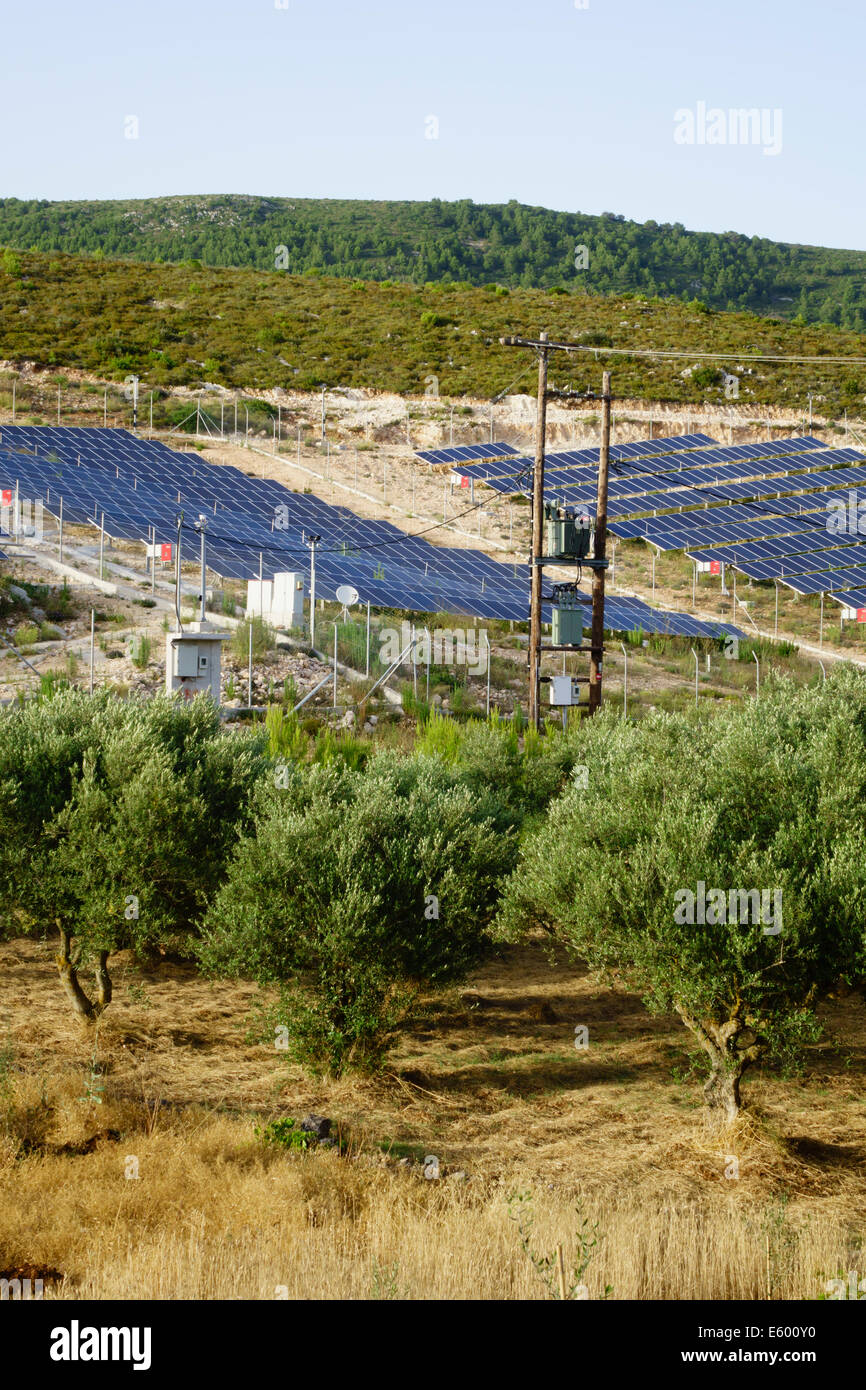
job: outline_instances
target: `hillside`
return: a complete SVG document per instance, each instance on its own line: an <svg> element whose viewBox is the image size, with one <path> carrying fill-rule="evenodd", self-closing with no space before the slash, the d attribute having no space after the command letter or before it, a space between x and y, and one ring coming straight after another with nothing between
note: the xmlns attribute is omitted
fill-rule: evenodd
<svg viewBox="0 0 866 1390"><path fill-rule="evenodd" d="M634 356L607 358L614 367L616 396L671 401L725 402L721 368L740 377L739 405L804 405L810 391L819 409L834 418L858 406L866 389L866 374L857 363L750 364L738 355L756 353L862 357L863 336L845 329L803 326L744 313L715 313L702 303L533 290L346 280L319 275L130 262L51 253L5 252L0 255L0 357L8 361L33 360L51 366L81 368L117 380L136 371L148 388L214 383L230 388L315 390L323 383L416 395L491 396L521 381L517 389L532 389L529 354L500 346L500 334L536 334L543 325L554 335L599 349L576 358L556 357L552 373L555 386L596 387L605 346L730 353L716 368L685 359L658 362Z"/></svg>
<svg viewBox="0 0 866 1390"><path fill-rule="evenodd" d="M206 195L139 200L63 202L0 200L0 246L171 262L197 259L210 266L273 269L278 247L285 247L283 263L294 274L315 270L328 276L425 282L463 281L478 286L495 281L513 288L578 287L591 294L631 292L667 298L701 298L715 309L741 309L863 329L865 252L786 244L732 232L688 232L681 224L635 223L613 213L593 216L510 203L493 205L458 202L385 202ZM585 246L589 265L576 270L575 247Z"/></svg>

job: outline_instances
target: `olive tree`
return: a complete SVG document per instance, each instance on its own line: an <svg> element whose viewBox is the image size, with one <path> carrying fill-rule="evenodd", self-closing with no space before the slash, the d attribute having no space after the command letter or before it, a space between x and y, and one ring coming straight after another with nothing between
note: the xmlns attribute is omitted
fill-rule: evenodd
<svg viewBox="0 0 866 1390"><path fill-rule="evenodd" d="M554 804L546 823L529 838L507 892L500 925L508 936L539 924L602 975L638 990L651 1010L676 1012L706 1052L710 1071L704 1090L707 1106L718 1116L733 1120L741 1105L740 1082L746 1068L773 1054L794 1060L818 1033L815 1005L842 978L851 979L862 966L866 876L866 843L863 808L866 791L866 681L848 670L816 690L776 682L742 705L714 714L675 716L656 714L630 726L609 713L588 723L583 732L587 787L571 786Z"/></svg>
<svg viewBox="0 0 866 1390"><path fill-rule="evenodd" d="M265 765L261 740L221 734L218 711L203 697L183 706L162 697L146 702L120 702L109 696L66 691L6 712L0 718L0 928L5 936L55 930L58 936L57 967L69 1003L82 1020L96 1019L111 1001L110 952L132 948L138 953L185 949L221 879L226 859L250 811L251 794ZM83 969L92 968L96 987L91 998L80 980Z"/></svg>
<svg viewBox="0 0 866 1390"><path fill-rule="evenodd" d="M282 991L279 1011L291 1055L319 1072L372 1071L380 1065L400 1027L414 1014L420 991L459 979L484 951L500 887L517 858L513 833L494 830L489 805L455 782L454 774L437 759L379 754L361 771L335 765L296 768L289 784L263 801L255 827L238 847L225 884L207 914L200 953L205 969L214 974L248 976Z"/></svg>

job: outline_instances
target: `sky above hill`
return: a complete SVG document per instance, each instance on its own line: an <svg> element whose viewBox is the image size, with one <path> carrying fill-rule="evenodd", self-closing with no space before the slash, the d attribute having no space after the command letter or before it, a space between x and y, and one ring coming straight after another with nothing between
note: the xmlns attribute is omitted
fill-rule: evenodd
<svg viewBox="0 0 866 1390"><path fill-rule="evenodd" d="M228 192L307 197L509 200L587 213L616 212L641 221L680 222L695 230L733 230L780 240L866 249L860 132L865 11L841 0L806 6L803 0L576 0L377 0L306 3L296 0L153 0L134 6L113 0L45 1L6 9L0 111L4 135L0 193L10 198L85 199Z"/></svg>

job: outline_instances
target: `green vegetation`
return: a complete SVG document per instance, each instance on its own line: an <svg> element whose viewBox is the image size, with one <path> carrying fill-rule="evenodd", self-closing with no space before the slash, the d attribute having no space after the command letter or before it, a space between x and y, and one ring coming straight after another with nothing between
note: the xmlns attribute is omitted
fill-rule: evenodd
<svg viewBox="0 0 866 1390"><path fill-rule="evenodd" d="M253 785L263 766L260 740L222 734L217 710L204 698L176 708L165 696L133 704L55 687L40 700L4 712L0 751L0 936L54 931L59 935L58 969L67 1000L82 1020L96 1019L112 1000L108 960L110 952L132 948L139 954L183 948L222 878L226 856L246 818ZM81 984L80 971L93 968L97 992L91 1000Z"/></svg>
<svg viewBox="0 0 866 1390"><path fill-rule="evenodd" d="M816 1006L841 979L850 983L863 968L866 846L862 814L866 767L863 676L849 668L836 672L823 686L797 690L788 680L772 680L760 699L713 714L652 716L635 725L616 719L611 710L576 729L587 774L560 797L545 824L527 840L521 865L510 886L502 924L520 935L529 923L542 926L603 975L638 991L651 1011L677 1014L706 1052L710 1067L704 1095L711 1111L731 1121L740 1109L740 1081L746 1069L767 1057L792 1064L819 1034Z"/></svg>
<svg viewBox="0 0 866 1390"><path fill-rule="evenodd" d="M335 764L309 767L301 783L265 798L253 832L238 848L226 883L209 912L201 954L206 969L218 975L242 974L283 989L278 1019L287 1029L287 1055L313 1069L334 1075L379 1070L395 1037L417 1011L420 990L459 979L481 955L503 878L515 861L514 835L495 833L486 800L474 798L438 760L381 754L367 771L357 772Z"/></svg>
<svg viewBox="0 0 866 1390"><path fill-rule="evenodd" d="M291 1117L282 1117L262 1126L254 1126L254 1132L263 1144L280 1148L289 1151L303 1152L316 1147L317 1140L314 1135L300 1129L297 1121Z"/></svg>
<svg viewBox="0 0 866 1390"><path fill-rule="evenodd" d="M134 642L132 648L131 659L136 668L142 671L146 670L150 662L151 656L151 638L146 634L140 634Z"/></svg>
<svg viewBox="0 0 866 1390"><path fill-rule="evenodd" d="M430 1009L430 995L458 981L501 941L542 930L607 980L639 992L651 1012L679 1015L709 1061L705 1097L712 1115L737 1119L741 1080L750 1067L796 1068L820 1035L819 1005L841 983L858 986L866 973L866 829L866 677L849 666L808 687L772 674L762 681L760 698L626 720L616 708L538 735L518 718L452 720L431 709L414 742L403 727L393 748L292 714L278 702L254 729L228 734L209 701L91 699L49 674L30 703L0 713L0 936L49 932L59 938L57 965L67 998L82 1020L94 1021L111 1000L110 954L129 949L140 958L167 951L198 962L209 976L252 978L265 988L263 1016L279 1027L287 1058L318 1074L375 1073L400 1037ZM80 982L86 968L95 974L93 998Z"/></svg>
<svg viewBox="0 0 866 1390"><path fill-rule="evenodd" d="M866 252L781 243L731 232L689 232L681 224L635 223L611 212L593 216L510 203L491 206L470 201L384 202L208 195L101 202L0 201L0 243L22 250L58 251L102 257L182 263L186 271L201 272L203 267L245 267L275 273L278 247L287 249L280 261L293 276L348 278L362 294L370 288L364 281L409 282L418 285L460 282L482 288L493 299L512 289L542 288L561 296L576 286L594 295L631 293L687 300L700 309L742 309L864 329L863 282ZM7 249L0 267L11 279L26 274L21 257ZM421 316L429 327L445 325L449 318L427 308ZM274 346L273 328L261 326L260 343ZM576 248L586 247L588 264L577 270Z"/></svg>
<svg viewBox="0 0 866 1390"><path fill-rule="evenodd" d="M643 297L589 295L580 289L558 297L537 289L517 287L505 299L465 284L368 283L361 289L351 280L263 270L201 269L22 251L22 277L0 276L0 315L5 357L80 368L116 382L133 372L140 374L144 396L155 392L154 421L164 427L190 415L189 403L159 398L166 388L180 385L254 391L275 388L314 391L323 383L422 395L432 375L442 396L490 396L505 388L526 363L525 356L499 344L503 333L535 334L543 323L554 337L598 347L598 353L556 361L556 386L584 389L604 359L605 345L729 353L707 374L696 360L656 361L630 356L614 357L617 395L675 401L725 401L720 368L739 376L739 405L785 404L806 402L803 368L783 362L749 365L739 355L753 353L846 357L863 355L862 336L849 329L807 326L743 312L706 314L690 302ZM866 382L848 363L809 366L808 387L831 418L860 405ZM248 399L238 411L238 425L270 434L273 406ZM111 407L120 421L129 421L129 403L118 397ZM205 399L202 405L220 419L220 406ZM226 423L234 425L233 402L227 401Z"/></svg>
<svg viewBox="0 0 866 1390"><path fill-rule="evenodd" d="M250 648L250 634L252 630L252 652L254 661L261 661L264 656L275 647L275 633L268 623L261 616L253 616L238 624L233 633L231 644L231 652L237 660L243 663L248 663Z"/></svg>

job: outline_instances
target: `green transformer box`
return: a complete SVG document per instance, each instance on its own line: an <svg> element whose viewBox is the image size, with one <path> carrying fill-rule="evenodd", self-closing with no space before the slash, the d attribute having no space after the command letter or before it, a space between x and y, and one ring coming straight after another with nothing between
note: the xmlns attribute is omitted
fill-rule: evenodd
<svg viewBox="0 0 866 1390"><path fill-rule="evenodd" d="M552 609L552 642L554 646L563 645L582 646L583 634L583 607L576 599L566 595L561 595Z"/></svg>
<svg viewBox="0 0 866 1390"><path fill-rule="evenodd" d="M584 512L578 513L574 507L545 503L546 554L552 557L575 560L586 558L589 552L592 534L592 522L588 514Z"/></svg>

